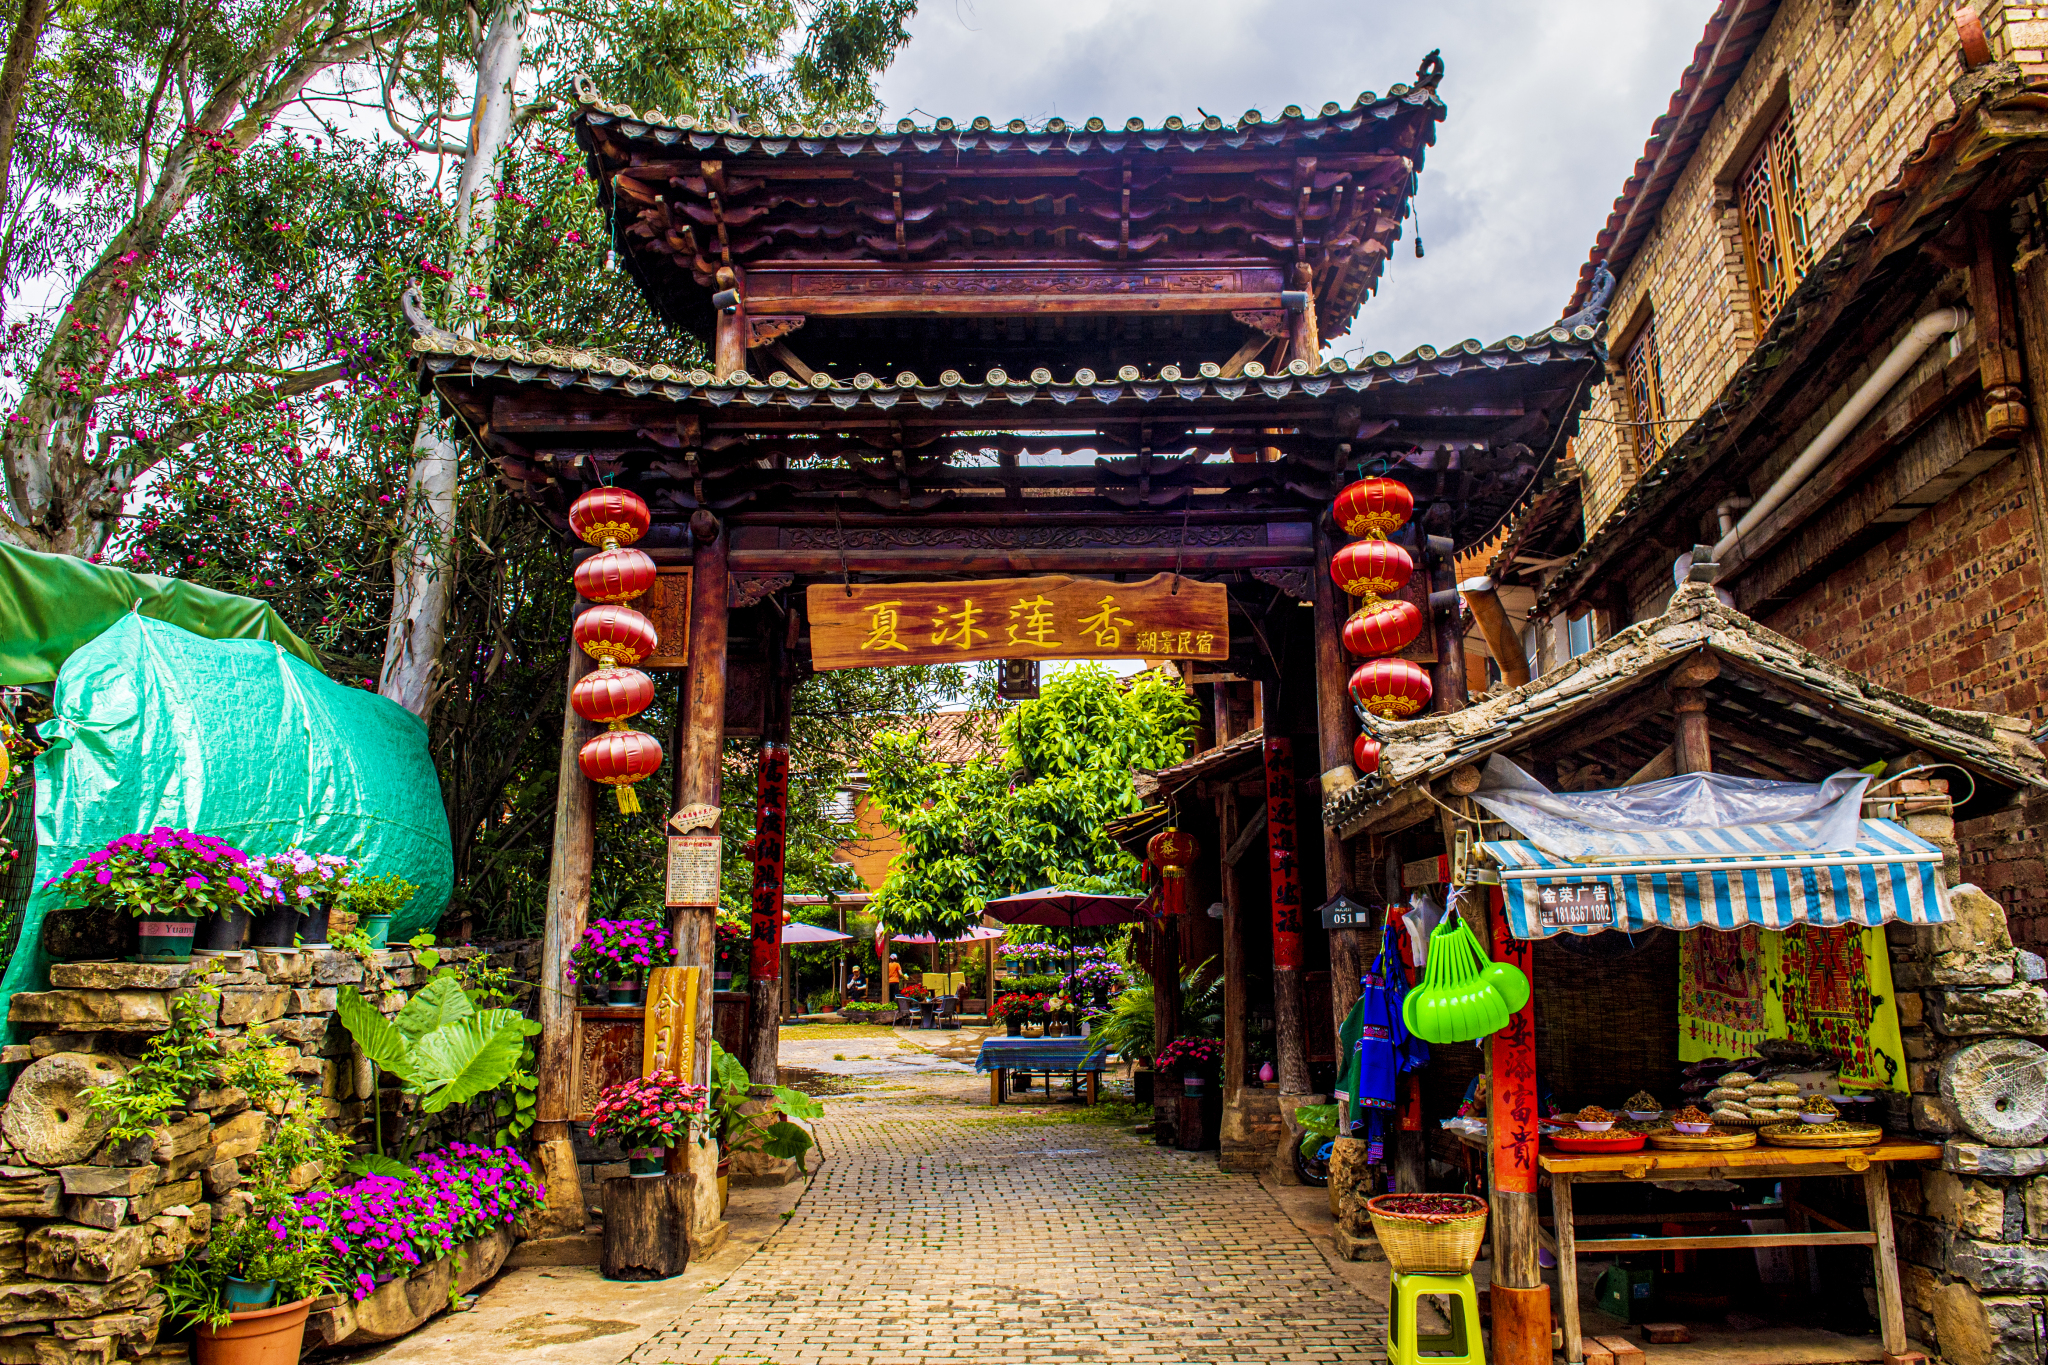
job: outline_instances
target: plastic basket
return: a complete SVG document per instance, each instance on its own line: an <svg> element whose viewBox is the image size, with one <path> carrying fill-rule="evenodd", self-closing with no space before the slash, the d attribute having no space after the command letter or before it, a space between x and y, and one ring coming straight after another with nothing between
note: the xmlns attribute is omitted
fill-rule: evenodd
<svg viewBox="0 0 2048 1365"><path fill-rule="evenodd" d="M1459 1199L1468 1206L1460 1212L1419 1215L1402 1212L1401 1202L1415 1196L1393 1194L1376 1196L1365 1204L1375 1232L1394 1273L1459 1275L1469 1272L1485 1237L1488 1209L1486 1201L1473 1195L1432 1195L1436 1199Z"/></svg>

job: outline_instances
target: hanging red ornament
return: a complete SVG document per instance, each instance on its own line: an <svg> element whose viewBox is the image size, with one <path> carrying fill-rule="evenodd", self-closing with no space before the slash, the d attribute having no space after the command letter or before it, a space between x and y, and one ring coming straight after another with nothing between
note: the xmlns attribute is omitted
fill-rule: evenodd
<svg viewBox="0 0 2048 1365"><path fill-rule="evenodd" d="M1348 652L1363 658L1372 658L1397 653L1418 637L1424 627L1424 617L1420 608L1412 601L1397 598L1379 600L1360 609L1345 622L1342 634L1343 643Z"/></svg>
<svg viewBox="0 0 2048 1365"><path fill-rule="evenodd" d="M662 751L658 742L645 733L626 728L602 732L583 746L579 753L579 768L592 781L613 786L619 810L629 815L642 809L631 786L654 774L661 767Z"/></svg>
<svg viewBox="0 0 2048 1365"><path fill-rule="evenodd" d="M1349 543L1337 549L1330 563L1330 571L1334 582L1348 595L1360 597L1389 597L1396 593L1408 582L1414 571L1413 562L1407 551L1398 545L1386 540L1362 540Z"/></svg>
<svg viewBox="0 0 2048 1365"><path fill-rule="evenodd" d="M1353 745L1354 764L1361 775L1368 775L1378 770L1380 765L1381 747L1378 741L1369 735L1362 733L1354 738Z"/></svg>
<svg viewBox="0 0 2048 1365"><path fill-rule="evenodd" d="M630 544L645 535L651 523L651 514L647 503L637 494L615 487L600 487L584 492L569 508L570 527L581 539L593 545Z"/></svg>
<svg viewBox="0 0 2048 1365"><path fill-rule="evenodd" d="M585 720L602 724L621 721L645 711L654 699L654 684L647 674L633 668L604 668L583 676L572 688L570 700L573 709Z"/></svg>
<svg viewBox="0 0 2048 1365"><path fill-rule="evenodd" d="M1371 477L1354 482L1339 492L1334 503L1335 520L1348 536L1383 539L1409 521L1414 511L1414 496L1406 486L1395 479L1384 477Z"/></svg>
<svg viewBox="0 0 2048 1365"><path fill-rule="evenodd" d="M1158 868L1161 876L1161 901L1163 912L1170 916L1187 914L1185 899L1187 874L1199 850L1199 843L1192 835L1177 829L1168 829L1153 837L1147 845L1147 862Z"/></svg>
<svg viewBox="0 0 2048 1365"><path fill-rule="evenodd" d="M1430 701L1432 690L1428 672L1407 660L1380 658L1363 664L1350 676L1349 691L1354 700L1370 713L1385 719L1399 719L1415 714Z"/></svg>
<svg viewBox="0 0 2048 1365"><path fill-rule="evenodd" d="M622 603L643 595L653 586L657 573L653 560L644 552L634 548L615 547L599 551L575 567L574 582L578 594L586 600L599 603Z"/></svg>
<svg viewBox="0 0 2048 1365"><path fill-rule="evenodd" d="M574 642L593 658L608 666L617 664L634 665L653 653L659 641L652 623L639 612L621 605L601 605L584 612L577 618L573 630Z"/></svg>

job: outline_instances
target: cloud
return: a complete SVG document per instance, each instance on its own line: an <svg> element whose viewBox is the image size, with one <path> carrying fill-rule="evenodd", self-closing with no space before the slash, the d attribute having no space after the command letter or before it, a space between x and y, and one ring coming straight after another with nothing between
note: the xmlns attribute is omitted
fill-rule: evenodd
<svg viewBox="0 0 2048 1365"><path fill-rule="evenodd" d="M1027 120L1143 117L1153 126L1170 114L1197 119L1203 110L1231 121L1249 107L1273 116L1290 103L1310 109L1411 80L1424 53L1440 47L1448 70L1441 89L1450 112L1427 156L1417 203L1425 256L1414 257L1415 222L1408 223L1376 297L1367 301L1351 337L1326 339L1335 353L1407 350L1475 337L1487 343L1549 323L1560 314L1595 237L1700 36L1712 0L1574 0L1569 4L1493 0L1321 3L1296 0L926 0L910 26L914 38L880 84L889 112Z"/></svg>

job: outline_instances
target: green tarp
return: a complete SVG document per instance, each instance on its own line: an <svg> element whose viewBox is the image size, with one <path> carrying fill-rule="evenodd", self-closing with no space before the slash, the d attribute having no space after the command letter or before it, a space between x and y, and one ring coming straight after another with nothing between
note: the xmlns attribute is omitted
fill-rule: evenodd
<svg viewBox="0 0 2048 1365"><path fill-rule="evenodd" d="M132 611L173 624L206 639L253 639L273 641L317 670L319 663L316 653L263 602L156 575L130 573L69 556L43 554L0 542L0 685L46 683L56 679L67 657Z"/></svg>
<svg viewBox="0 0 2048 1365"><path fill-rule="evenodd" d="M161 620L128 613L92 639L74 645L56 678L53 719L39 728L51 748L37 759L37 879L40 884L117 836L162 825L204 831L257 855L297 847L360 858L372 874L396 873L421 887L405 915L393 924L394 940L434 927L453 889L450 840L423 722L387 698L335 683L278 642L265 639L209 640ZM40 921L59 895L39 888L30 899L17 949L0 981L0 1007L12 992L44 988L48 961L39 948ZM29 655L15 642L6 646L17 658Z"/></svg>

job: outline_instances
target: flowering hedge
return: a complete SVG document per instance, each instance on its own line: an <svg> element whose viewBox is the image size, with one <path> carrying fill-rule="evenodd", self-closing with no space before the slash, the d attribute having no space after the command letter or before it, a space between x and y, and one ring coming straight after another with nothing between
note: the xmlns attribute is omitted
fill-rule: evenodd
<svg viewBox="0 0 2048 1365"><path fill-rule="evenodd" d="M406 1274L499 1227L511 1224L526 1210L541 1206L546 1194L526 1161L510 1148L493 1149L460 1143L420 1155L406 1179L370 1174L344 1186L300 1195L293 1204L303 1230L323 1237L332 1254L331 1277L337 1286L346 1286L356 1301L367 1297L380 1283ZM286 1227L284 1214L271 1220L272 1231L283 1238Z"/></svg>

